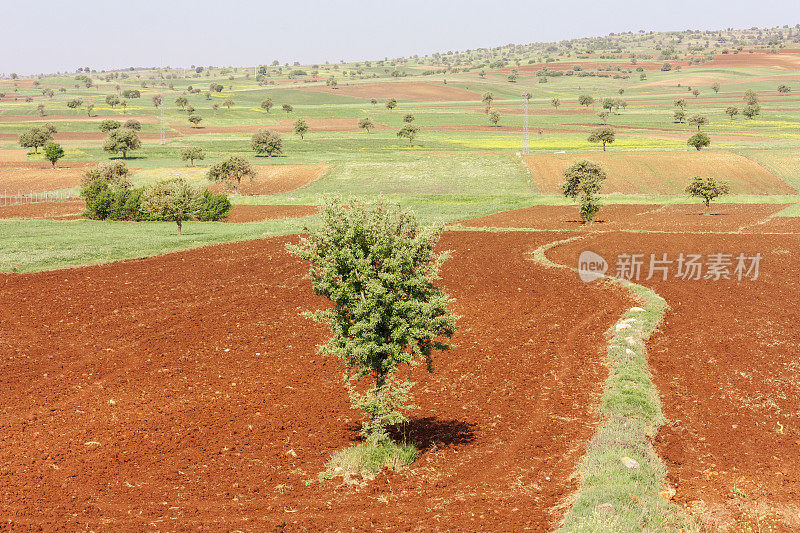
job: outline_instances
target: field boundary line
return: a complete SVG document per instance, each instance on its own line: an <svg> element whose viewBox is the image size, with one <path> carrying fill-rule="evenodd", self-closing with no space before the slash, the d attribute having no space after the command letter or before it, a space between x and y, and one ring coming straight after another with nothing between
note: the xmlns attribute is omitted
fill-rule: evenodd
<svg viewBox="0 0 800 533"><path fill-rule="evenodd" d="M564 506L570 507L558 529L563 532L604 531L692 531L698 528L682 508L668 500L671 490L666 481L666 467L653 446L652 440L666 420L662 412L660 396L652 379L645 343L659 327L669 306L663 298L649 288L613 277L601 276L606 282L618 284L630 291L642 306L630 307L608 332L607 352L609 372L599 406L601 420L586 449L586 454L574 474L579 480L579 489ZM532 253L534 261L549 268L565 268L577 273L579 269L549 261L545 253L556 246L583 239L590 234L543 244Z"/></svg>

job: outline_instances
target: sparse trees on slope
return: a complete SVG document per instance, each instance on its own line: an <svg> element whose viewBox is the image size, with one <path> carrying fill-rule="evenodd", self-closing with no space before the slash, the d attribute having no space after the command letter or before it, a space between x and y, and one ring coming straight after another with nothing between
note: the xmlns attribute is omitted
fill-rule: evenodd
<svg viewBox="0 0 800 533"><path fill-rule="evenodd" d="M739 110L738 108L733 106L730 106L726 108L725 113L729 116L731 120L733 120L735 116L739 114Z"/></svg>
<svg viewBox="0 0 800 533"><path fill-rule="evenodd" d="M706 133L702 132L698 132L690 137L686 144L697 149L698 151L705 147L709 146L711 142L709 137Z"/></svg>
<svg viewBox="0 0 800 533"><path fill-rule="evenodd" d="M199 147L186 147L181 150L180 154L183 161L190 161L190 166L194 166L194 160L203 160L205 156L203 149Z"/></svg>
<svg viewBox="0 0 800 533"><path fill-rule="evenodd" d="M701 198L707 208L709 207L712 200L722 195L730 193L730 188L728 184L724 182L718 181L711 177L703 178L698 176L693 178L685 190L690 196Z"/></svg>
<svg viewBox="0 0 800 533"><path fill-rule="evenodd" d="M592 132L588 138L588 141L592 143L602 143L603 147L603 151L606 151L606 144L612 144L615 140L615 134L614 130L610 127L607 126L596 129Z"/></svg>
<svg viewBox="0 0 800 533"><path fill-rule="evenodd" d="M141 147L141 142L135 131L127 128L117 128L109 131L109 135L104 144L103 149L108 152L115 153L121 152L124 160L127 159L127 153Z"/></svg>
<svg viewBox="0 0 800 533"><path fill-rule="evenodd" d="M708 118L702 115L698 114L691 115L688 120L688 123L692 125L697 126L699 132L702 126L708 124Z"/></svg>
<svg viewBox="0 0 800 533"><path fill-rule="evenodd" d="M419 127L409 123L410 124L405 124L397 134L398 137L404 137L409 139L410 145L413 149L413 142L415 138L419 132Z"/></svg>
<svg viewBox="0 0 800 533"><path fill-rule="evenodd" d="M309 131L309 127L306 121L301 118L296 121L294 125L294 133L300 136L302 141L304 139L304 135Z"/></svg>
<svg viewBox="0 0 800 533"><path fill-rule="evenodd" d="M493 126L497 126L500 120L501 116L499 112L495 109L494 109L490 112L489 117L489 121Z"/></svg>
<svg viewBox="0 0 800 533"><path fill-rule="evenodd" d="M360 119L358 124L359 128L366 130L368 134L369 133L371 128L372 130L375 126L375 125L371 120L370 118L363 118L361 119Z"/></svg>
<svg viewBox="0 0 800 533"><path fill-rule="evenodd" d="M229 187L236 191L240 185L242 178L249 177L251 180L255 178L256 172L246 159L239 156L233 156L225 160L217 163L211 166L207 173L207 178L213 182L222 182Z"/></svg>
<svg viewBox="0 0 800 533"><path fill-rule="evenodd" d="M251 138L251 148L259 154L264 154L265 152L269 158L274 154L282 152L283 142L279 134L266 129L255 132Z"/></svg>
<svg viewBox="0 0 800 533"><path fill-rule="evenodd" d="M64 157L65 153L61 145L52 141L48 141L44 146L44 154L46 159L51 162L53 168L55 168L56 162L60 159Z"/></svg>

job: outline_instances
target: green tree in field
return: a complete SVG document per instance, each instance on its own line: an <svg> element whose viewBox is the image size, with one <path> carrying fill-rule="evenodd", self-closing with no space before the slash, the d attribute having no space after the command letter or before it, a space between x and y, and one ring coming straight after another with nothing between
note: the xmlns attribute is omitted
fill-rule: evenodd
<svg viewBox="0 0 800 533"><path fill-rule="evenodd" d="M590 106L594 103L594 99L592 96L584 94L585 95L580 95L578 100L579 104L588 108Z"/></svg>
<svg viewBox="0 0 800 533"><path fill-rule="evenodd" d="M36 153L38 154L38 149L53 139L53 135L55 132L55 128L48 125L42 126L34 126L19 135L18 142L21 147L26 148L34 148Z"/></svg>
<svg viewBox="0 0 800 533"><path fill-rule="evenodd" d="M87 116L91 117L92 116L92 112L94 108L94 104L88 104L86 108L87 112Z"/></svg>
<svg viewBox="0 0 800 533"><path fill-rule="evenodd" d="M409 139L410 145L413 149L413 142L420 130L419 127L409 123L405 124L397 134L398 137L404 137Z"/></svg>
<svg viewBox="0 0 800 533"><path fill-rule="evenodd" d="M733 120L735 116L739 114L739 110L738 108L733 106L730 106L725 109L725 113L730 116L730 119Z"/></svg>
<svg viewBox="0 0 800 533"><path fill-rule="evenodd" d="M372 130L375 126L375 125L371 120L371 119L367 117L368 118L363 118L359 120L358 124L358 128L366 130L368 134L369 133L371 128Z"/></svg>
<svg viewBox="0 0 800 533"><path fill-rule="evenodd" d="M686 119L686 113L684 110L680 109L676 109L674 112L674 121L678 123L683 123Z"/></svg>
<svg viewBox="0 0 800 533"><path fill-rule="evenodd" d="M142 126L139 120L131 118L131 119L126 120L123 127L137 131L140 131Z"/></svg>
<svg viewBox="0 0 800 533"><path fill-rule="evenodd" d="M616 100L613 98L605 98L602 102L602 108L607 110L610 111L614 108Z"/></svg>
<svg viewBox="0 0 800 533"><path fill-rule="evenodd" d="M98 127L100 131L106 133L112 130L117 129L121 127L121 123L115 120L111 119L106 119L101 121Z"/></svg>
<svg viewBox="0 0 800 533"><path fill-rule="evenodd" d="M601 124L606 125L607 123L608 117L610 116L610 112L604 109L605 110L601 111L597 114L601 121Z"/></svg>
<svg viewBox="0 0 800 533"><path fill-rule="evenodd" d="M386 108L390 110L390 111L397 107L397 101L395 98L391 98L386 101Z"/></svg>
<svg viewBox="0 0 800 533"><path fill-rule="evenodd" d="M121 103L121 102L120 98L116 95L108 95L105 99L106 104L110 105L113 109L114 108Z"/></svg>
<svg viewBox="0 0 800 533"><path fill-rule="evenodd" d="M696 88L692 90L692 93L696 99L700 94L700 93L699 89Z"/></svg>
<svg viewBox="0 0 800 533"><path fill-rule="evenodd" d="M603 147L603 151L606 151L606 144L612 144L615 140L615 132L611 127L605 126L604 127L598 128L593 131L588 138L588 141L592 143L602 143Z"/></svg>
<svg viewBox="0 0 800 533"><path fill-rule="evenodd" d="M161 106L163 101L163 98L161 94L152 96L152 100L153 106L157 108Z"/></svg>
<svg viewBox="0 0 800 533"><path fill-rule="evenodd" d="M405 114L403 118L403 122L408 123L410 123L414 121L415 120L415 116L413 114L409 113L407 114Z"/></svg>
<svg viewBox="0 0 800 533"><path fill-rule="evenodd" d="M370 101L373 106L377 104L378 100L374 98L373 97Z"/></svg>
<svg viewBox="0 0 800 533"><path fill-rule="evenodd" d="M55 168L56 162L60 159L64 157L65 153L61 145L56 143L52 141L48 141L44 146L44 154L46 159L51 162L53 168Z"/></svg>
<svg viewBox="0 0 800 533"><path fill-rule="evenodd" d="M761 110L760 106L757 102L756 104L749 104L744 107L742 113L746 118L751 119L755 118L756 116L760 114L760 110Z"/></svg>
<svg viewBox="0 0 800 533"><path fill-rule="evenodd" d="M758 97L756 92L751 89L749 89L745 91L744 96L744 100L747 104L752 105L757 105L758 103Z"/></svg>
<svg viewBox="0 0 800 533"><path fill-rule="evenodd" d="M194 166L194 160L203 160L205 156L203 149L199 147L186 147L181 150L180 154L183 161L190 161L190 166Z"/></svg>
<svg viewBox="0 0 800 533"><path fill-rule="evenodd" d="M212 110L215 116L216 116L217 112L218 108L219 110L219 105L218 103L214 103L212 106Z"/></svg>
<svg viewBox="0 0 800 533"><path fill-rule="evenodd" d="M311 263L309 274L315 293L331 300L333 306L315 311L312 315L315 320L329 325L333 334L321 351L338 357L344 361L346 382L353 407L364 410L367 420L361 429L369 447L392 446L387 427L408 420L403 412L410 397L412 383L398 378L400 366L412 367L424 361L429 371L433 371L432 358L434 351L451 348L445 341L456 331L455 320L447 308L449 297L435 285L441 265L449 255L433 251L443 229L421 226L413 212L381 202L366 205L357 201L331 200L321 207L321 227L295 246L287 245L288 251ZM371 381L367 390L356 386L364 379Z"/></svg>
<svg viewBox="0 0 800 533"><path fill-rule="evenodd" d="M712 200L722 195L730 194L730 188L728 184L724 182L718 181L711 177L705 178L697 177L693 177L689 185L684 190L693 197L697 197L702 199L705 205L706 209L708 209Z"/></svg>
<svg viewBox="0 0 800 533"><path fill-rule="evenodd" d="M718 93L720 89L720 85L718 82L714 82L711 86L712 90L716 93Z"/></svg>
<svg viewBox="0 0 800 533"><path fill-rule="evenodd" d="M490 122L492 126L497 126L500 120L501 116L499 112L495 109L489 113L489 122Z"/></svg>
<svg viewBox="0 0 800 533"><path fill-rule="evenodd" d="M569 198L578 199L580 203L580 215L583 222L588 223L593 222L594 218L600 207L597 195L602 186L602 182L606 179L606 174L598 164L585 160L580 160L565 170L564 174L565 180L562 186L563 195Z"/></svg>
<svg viewBox="0 0 800 533"><path fill-rule="evenodd" d="M211 166L207 173L208 180L214 182L222 182L227 186L237 191L243 177L249 177L251 181L255 178L256 173L253 167L249 164L247 160L239 156L233 156L225 160L217 163Z"/></svg>
<svg viewBox="0 0 800 533"><path fill-rule="evenodd" d="M692 125L697 126L698 131L700 131L701 127L708 123L708 118L702 115L698 114L694 114L688 118L688 123Z"/></svg>
<svg viewBox="0 0 800 533"><path fill-rule="evenodd" d="M679 108L681 110L685 110L687 103L686 105L686 100L681 98L674 101L674 106Z"/></svg>
<svg viewBox="0 0 800 533"><path fill-rule="evenodd" d="M791 92L791 88L785 84L780 84L782 85L779 85L777 91L781 94L787 94Z"/></svg>
<svg viewBox="0 0 800 533"><path fill-rule="evenodd" d="M287 117L289 113L293 112L293 106L289 104L282 104L282 110L286 113Z"/></svg>
<svg viewBox="0 0 800 533"><path fill-rule="evenodd" d="M200 209L201 194L195 189L182 177L158 182L150 187L146 188L142 196L141 205L142 211L148 214L154 220L175 222L177 226L177 234L181 235L183 222L197 219Z"/></svg>
<svg viewBox="0 0 800 533"><path fill-rule="evenodd" d="M83 100L76 98L69 100L66 104L68 108L72 109L76 109L82 106L83 102Z"/></svg>
<svg viewBox="0 0 800 533"><path fill-rule="evenodd" d="M274 104L271 98L266 98L261 102L260 107L263 109L268 113L269 113Z"/></svg>
<svg viewBox="0 0 800 533"><path fill-rule="evenodd" d="M186 108L189 104L188 99L184 96L180 96L176 98L175 103L182 111L186 109Z"/></svg>
<svg viewBox="0 0 800 533"><path fill-rule="evenodd" d="M485 92L483 95L482 100L483 105L484 103L485 109L485 113L488 114L492 105L494 98L492 93L490 92Z"/></svg>
<svg viewBox="0 0 800 533"><path fill-rule="evenodd" d="M199 123L203 120L201 116L194 114L193 114L188 117L188 120L195 128L198 127Z"/></svg>
<svg viewBox="0 0 800 533"><path fill-rule="evenodd" d="M279 134L270 131L265 128L254 133L251 139L251 148L259 154L264 154L265 152L269 158L273 155L281 153L283 146L283 141Z"/></svg>
<svg viewBox="0 0 800 533"><path fill-rule="evenodd" d="M123 160L127 159L127 153L141 147L141 142L135 131L127 128L119 128L111 130L104 144L103 149L108 152L115 153L121 152Z"/></svg>
<svg viewBox="0 0 800 533"><path fill-rule="evenodd" d="M703 132L698 132L691 136L687 142L688 145L693 147L697 149L698 151L705 147L709 146L711 143L709 136Z"/></svg>
<svg viewBox="0 0 800 533"><path fill-rule="evenodd" d="M40 103L37 107L37 112L40 117L44 117L45 115L45 105Z"/></svg>
<svg viewBox="0 0 800 533"><path fill-rule="evenodd" d="M555 108L557 109L560 105L561 103L559 98L557 97L553 97L551 100L551 105Z"/></svg>
<svg viewBox="0 0 800 533"><path fill-rule="evenodd" d="M306 121L301 118L296 121L294 125L294 133L300 136L302 141L304 139L304 135L309 131L309 127Z"/></svg>

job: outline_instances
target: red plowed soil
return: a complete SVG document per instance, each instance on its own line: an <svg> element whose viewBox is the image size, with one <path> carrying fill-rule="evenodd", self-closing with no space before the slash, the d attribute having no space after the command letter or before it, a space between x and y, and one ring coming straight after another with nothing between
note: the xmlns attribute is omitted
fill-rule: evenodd
<svg viewBox="0 0 800 533"><path fill-rule="evenodd" d="M107 134L99 131L95 132L61 131L53 135L54 141L104 141L108 136ZM156 132L137 132L138 137L143 141L151 141L160 139L160 133ZM0 141L12 141L16 142L19 138L19 134L5 133L0 133ZM166 138L174 138L181 135L173 131L168 131L164 133Z"/></svg>
<svg viewBox="0 0 800 533"><path fill-rule="evenodd" d="M225 221L237 223L252 222L290 218L296 218L308 216L315 214L319 211L315 206L295 205L235 205Z"/></svg>
<svg viewBox="0 0 800 533"><path fill-rule="evenodd" d="M86 169L95 164L88 162L68 162L60 163L54 170L49 162L0 162L0 195L11 194L49 191L72 188L79 185Z"/></svg>
<svg viewBox="0 0 800 533"><path fill-rule="evenodd" d="M40 202L29 204L22 204L0 207L0 219L18 218L25 219L48 218L63 220L72 220L80 218L85 206L85 201L81 199L69 200L53 202Z"/></svg>
<svg viewBox="0 0 800 533"><path fill-rule="evenodd" d="M455 232L445 234L441 246L455 251L443 270L443 285L455 299L452 310L460 316L455 349L437 357L436 374L416 373L416 405L409 433L424 453L409 469L364 483L316 482L316 476L331 453L358 439L358 414L349 408L338 361L314 352L327 331L298 314L323 304L303 277L308 267L284 252L284 238L217 246L138 261L36 274L0 276L0 329L15 334L0 336L0 383L4 392L0 417L0 520L9 528L140 530L144 529L215 530L388 529L551 530L561 514L552 508L576 487L571 474L594 427L594 408L605 377L603 333L630 303L624 294L610 286L587 287L568 273L539 267L526 255L555 234Z"/></svg>
<svg viewBox="0 0 800 533"><path fill-rule="evenodd" d="M325 164L309 165L288 165L261 165L255 167L257 176L252 180L245 178L238 188L238 193L244 195L266 195L292 191L304 186L321 177L329 167ZM219 192L227 190L223 184L215 184L210 187L213 191Z"/></svg>
<svg viewBox="0 0 800 533"><path fill-rule="evenodd" d="M638 230L676 232L687 231L710 232L731 232L757 225L765 221L772 215L786 208L789 204L713 204L707 211L702 204L650 205L618 205L614 204L602 206L595 223L588 225L580 223L578 206L537 206L498 213L457 223L465 226L477 227L524 228L547 230L565 229L587 231L626 230Z"/></svg>
<svg viewBox="0 0 800 533"><path fill-rule="evenodd" d="M800 235L727 235L631 234L607 233L558 247L547 255L562 264L577 265L578 253L588 248L605 257L614 271L618 253L656 255L659 259L664 252L673 260L680 254L744 253L748 255L763 254L759 278L755 281L683 281L673 276L662 282L660 272L651 281L644 281L649 263L645 265L641 282L655 289L671 305L660 331L649 343L649 359L669 423L658 434L657 449L668 465L670 482L678 489L675 499L707 523L712 530L760 531L796 531L800 526L800 413L797 400L800 395L800 334L796 328L800 317L800 284Z"/></svg>

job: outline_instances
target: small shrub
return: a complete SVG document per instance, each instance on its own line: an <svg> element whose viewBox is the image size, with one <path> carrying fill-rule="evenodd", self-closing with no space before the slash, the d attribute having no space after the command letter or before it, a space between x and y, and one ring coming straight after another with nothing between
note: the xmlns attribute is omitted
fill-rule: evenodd
<svg viewBox="0 0 800 533"><path fill-rule="evenodd" d="M231 203L226 194L215 194L205 188L200 199L200 205L197 217L199 221L218 221L226 217L230 211L232 207Z"/></svg>

